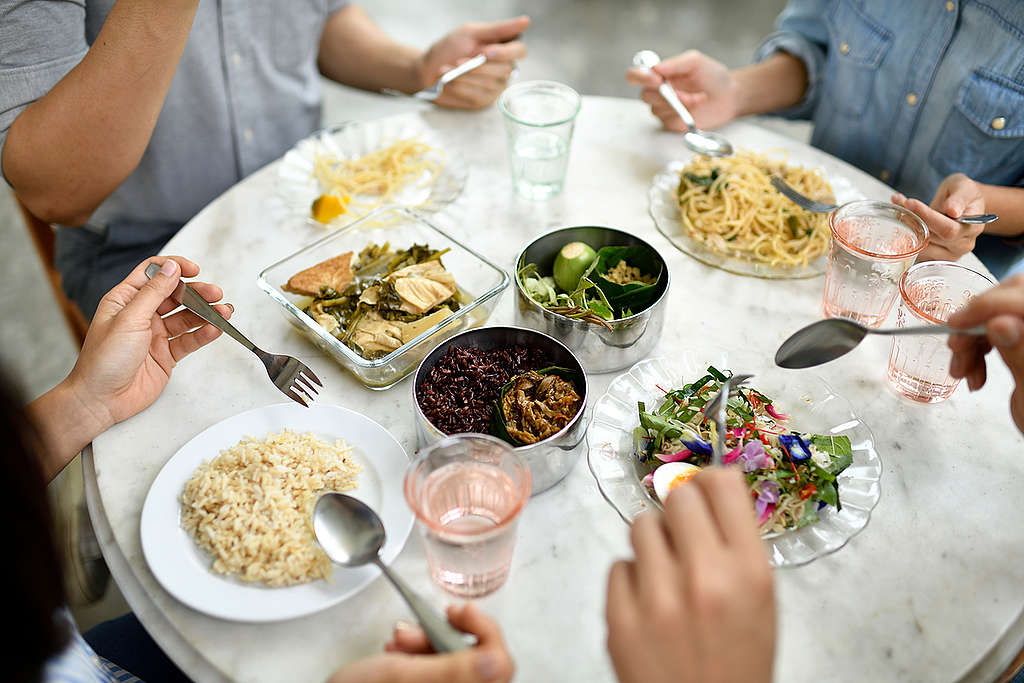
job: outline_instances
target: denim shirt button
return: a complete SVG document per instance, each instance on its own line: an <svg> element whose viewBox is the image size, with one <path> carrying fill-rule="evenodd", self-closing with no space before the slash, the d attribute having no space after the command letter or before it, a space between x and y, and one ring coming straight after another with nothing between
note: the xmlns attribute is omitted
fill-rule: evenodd
<svg viewBox="0 0 1024 683"><path fill-rule="evenodd" d="M991 123L991 127L995 130L1003 130L1006 124L1006 118L1001 116L995 118Z"/></svg>
<svg viewBox="0 0 1024 683"><path fill-rule="evenodd" d="M913 106L917 104L918 100L918 96L914 93L909 93L906 97L906 101L908 105Z"/></svg>
<svg viewBox="0 0 1024 683"><path fill-rule="evenodd" d="M846 54L849 52L850 48L849 44L845 42L843 42L840 46L840 51L842 54Z"/></svg>
<svg viewBox="0 0 1024 683"><path fill-rule="evenodd" d="M948 0L945 5L947 12L951 12L955 9L955 5L953 1L952 0Z"/></svg>

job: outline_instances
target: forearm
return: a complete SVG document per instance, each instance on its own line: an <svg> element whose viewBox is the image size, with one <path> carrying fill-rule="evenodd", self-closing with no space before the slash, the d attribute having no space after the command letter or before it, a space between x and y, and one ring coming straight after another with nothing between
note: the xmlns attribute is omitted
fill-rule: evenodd
<svg viewBox="0 0 1024 683"><path fill-rule="evenodd" d="M421 63L422 51L395 42L375 24L361 7L350 5L331 16L326 23L319 45L318 67L324 76L340 83L367 90L379 91L383 88L390 88L410 93L420 90L425 86Z"/></svg>
<svg viewBox="0 0 1024 683"><path fill-rule="evenodd" d="M982 192L985 202L985 212L999 215L999 220L986 226L985 233L998 236L1016 236L1024 234L1024 188L981 184Z"/></svg>
<svg viewBox="0 0 1024 683"><path fill-rule="evenodd" d="M733 74L738 88L738 116L761 114L793 107L801 101L808 87L808 77L806 67L801 60L785 52L777 52L760 62L735 70Z"/></svg>
<svg viewBox="0 0 1024 683"><path fill-rule="evenodd" d="M26 410L26 414L36 428L41 440L39 457L47 480L52 480L87 444L114 423L109 415L102 410L83 401L71 380L66 380L31 403Z"/></svg>
<svg viewBox="0 0 1024 683"><path fill-rule="evenodd" d="M28 210L46 221L74 225L84 223L98 205L135 169L148 144L192 26L199 0L118 0L91 48L81 62L46 94L23 111L11 126L0 162L5 175Z"/></svg>

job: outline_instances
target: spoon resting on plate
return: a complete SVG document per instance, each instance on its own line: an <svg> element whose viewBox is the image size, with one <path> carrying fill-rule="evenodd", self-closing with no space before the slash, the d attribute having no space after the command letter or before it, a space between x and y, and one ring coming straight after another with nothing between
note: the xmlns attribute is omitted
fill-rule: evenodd
<svg viewBox="0 0 1024 683"><path fill-rule="evenodd" d="M471 637L457 630L446 619L419 596L384 563L379 554L386 539L385 529L378 515L366 504L351 496L335 492L328 492L321 496L314 507L313 520L313 529L316 539L327 555L335 563L348 568L374 563L403 597L427 635L435 652L452 652L472 647Z"/></svg>
<svg viewBox="0 0 1024 683"><path fill-rule="evenodd" d="M693 152L713 157L724 157L733 155L733 148L730 142L720 134L699 130L691 114L679 99L674 89L668 82L663 80L658 89L660 94L682 119L688 130L683 137L684 142ZM633 55L633 66L650 69L661 61L658 54L650 50L642 50Z"/></svg>
<svg viewBox="0 0 1024 683"><path fill-rule="evenodd" d="M799 192L779 176L773 175L770 182L777 190L789 199L806 210L816 213L830 213L838 208L837 205L820 202L812 199ZM987 224L998 220L998 214L978 214L976 215L965 215L953 220L963 224Z"/></svg>
<svg viewBox="0 0 1024 683"><path fill-rule="evenodd" d="M901 328L873 329L851 320L842 318L829 318L812 323L799 330L788 338L779 348L775 356L775 361L778 366L789 369L799 369L812 367L826 363L844 355L856 347L867 334L894 335L928 335L951 334L985 335L985 325L961 330L951 328L946 325L926 325Z"/></svg>

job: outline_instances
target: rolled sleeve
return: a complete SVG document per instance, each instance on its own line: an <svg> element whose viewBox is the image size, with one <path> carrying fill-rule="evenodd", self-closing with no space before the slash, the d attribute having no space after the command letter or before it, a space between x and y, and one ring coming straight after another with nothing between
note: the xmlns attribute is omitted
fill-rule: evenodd
<svg viewBox="0 0 1024 683"><path fill-rule="evenodd" d="M17 118L30 104L43 96L75 66L79 63L87 51L84 32L84 3L72 0L0 0L0 160L11 127ZM7 180L0 163L0 177Z"/></svg>
<svg viewBox="0 0 1024 683"><path fill-rule="evenodd" d="M755 60L759 62L778 52L785 52L801 60L807 71L808 87L801 101L791 108L772 113L790 119L810 119L816 107L822 88L829 38L825 15L830 3L824 0L791 0L776 21L777 31L766 38L755 53Z"/></svg>

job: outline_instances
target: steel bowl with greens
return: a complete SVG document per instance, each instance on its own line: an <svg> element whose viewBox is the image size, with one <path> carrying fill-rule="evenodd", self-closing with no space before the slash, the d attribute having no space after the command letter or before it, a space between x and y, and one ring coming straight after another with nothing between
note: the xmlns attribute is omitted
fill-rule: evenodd
<svg viewBox="0 0 1024 683"><path fill-rule="evenodd" d="M604 246L597 250L583 241L571 241L562 246L555 257L551 274L544 275L534 261L519 266L516 278L523 291L534 301L553 313L612 329L610 322L628 318L650 306L660 293L658 286L664 271L662 260L650 248L640 245Z"/></svg>

